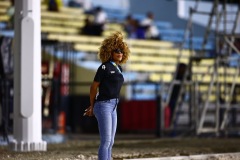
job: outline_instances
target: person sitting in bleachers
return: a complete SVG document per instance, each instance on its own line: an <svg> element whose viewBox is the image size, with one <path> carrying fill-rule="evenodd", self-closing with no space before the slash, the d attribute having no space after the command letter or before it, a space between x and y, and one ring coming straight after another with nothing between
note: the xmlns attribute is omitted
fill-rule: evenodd
<svg viewBox="0 0 240 160"><path fill-rule="evenodd" d="M81 29L80 34L87 35L94 35L93 29L94 31L93 24L89 18L88 16L85 20L85 24Z"/></svg>
<svg viewBox="0 0 240 160"><path fill-rule="evenodd" d="M145 33L145 29L142 25L141 27L139 20L135 19L137 20L134 20L134 35L136 39L145 39L146 34Z"/></svg>
<svg viewBox="0 0 240 160"><path fill-rule="evenodd" d="M101 36L103 31L105 27L106 21L107 23L107 15L105 11L99 6L100 7L96 7L94 14L93 27L93 34L97 36Z"/></svg>
<svg viewBox="0 0 240 160"><path fill-rule="evenodd" d="M128 15L125 19L125 22L123 23L124 29L127 33L127 37L131 39L145 39L145 28L141 26L139 20L133 18L132 15Z"/></svg>
<svg viewBox="0 0 240 160"><path fill-rule="evenodd" d="M154 14L152 12L148 12L145 19L142 20L140 25L144 28L145 28L145 38L148 39L158 40L160 39L160 35L159 31L157 27L154 23Z"/></svg>
<svg viewBox="0 0 240 160"><path fill-rule="evenodd" d="M151 25L147 27L145 33L145 38L147 39L156 40L160 40L160 36L158 28L154 25Z"/></svg>
<svg viewBox="0 0 240 160"><path fill-rule="evenodd" d="M135 38L135 19L133 19L132 15L129 14L125 19L125 20L123 24L124 30L126 31L128 39L129 38Z"/></svg>

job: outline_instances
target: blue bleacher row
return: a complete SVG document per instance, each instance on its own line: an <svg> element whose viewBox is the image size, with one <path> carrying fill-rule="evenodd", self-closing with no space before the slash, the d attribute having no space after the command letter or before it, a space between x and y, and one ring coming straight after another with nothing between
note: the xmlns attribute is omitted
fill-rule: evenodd
<svg viewBox="0 0 240 160"><path fill-rule="evenodd" d="M0 30L2 30L6 28L7 26L7 24L3 22L0 22Z"/></svg>

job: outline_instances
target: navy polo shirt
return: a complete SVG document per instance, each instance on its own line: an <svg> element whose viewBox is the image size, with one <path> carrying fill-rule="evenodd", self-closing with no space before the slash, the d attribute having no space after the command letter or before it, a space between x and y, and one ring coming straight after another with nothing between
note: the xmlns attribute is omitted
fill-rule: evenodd
<svg viewBox="0 0 240 160"><path fill-rule="evenodd" d="M124 79L122 73L122 69L120 65L118 65L120 71L118 70L116 66L115 66L109 61L100 65L100 66L98 69L94 78L94 81L99 82L100 82L99 89L99 93L96 99L98 101L108 100L111 99L115 98L119 98L120 90L124 81Z"/></svg>

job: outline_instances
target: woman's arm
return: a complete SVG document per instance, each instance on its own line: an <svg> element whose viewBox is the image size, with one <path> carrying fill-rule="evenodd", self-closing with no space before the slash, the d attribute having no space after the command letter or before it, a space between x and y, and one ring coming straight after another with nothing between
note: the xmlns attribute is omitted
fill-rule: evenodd
<svg viewBox="0 0 240 160"><path fill-rule="evenodd" d="M100 82L98 82L94 81L91 86L90 89L90 106L92 106L93 108L95 100L97 92Z"/></svg>
<svg viewBox="0 0 240 160"><path fill-rule="evenodd" d="M97 92L100 82L98 82L94 81L91 85L90 90L90 106L85 110L84 117L85 115L89 116L93 116L93 110L95 99Z"/></svg>

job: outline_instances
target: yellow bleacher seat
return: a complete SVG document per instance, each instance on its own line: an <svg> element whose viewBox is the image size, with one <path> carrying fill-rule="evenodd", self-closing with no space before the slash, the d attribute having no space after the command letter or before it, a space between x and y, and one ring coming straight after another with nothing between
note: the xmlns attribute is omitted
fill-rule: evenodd
<svg viewBox="0 0 240 160"><path fill-rule="evenodd" d="M212 102L216 101L216 95L214 94L212 94L209 96L205 94L203 96L202 94L202 99L203 101L207 100L207 97L209 101Z"/></svg>
<svg viewBox="0 0 240 160"><path fill-rule="evenodd" d="M11 5L10 1L0 1L0 7L3 8L7 8Z"/></svg>
<svg viewBox="0 0 240 160"><path fill-rule="evenodd" d="M214 65L215 59L202 59L202 60L198 62L194 61L193 64L194 65L201 66L204 65L202 66L208 65L206 66L213 65Z"/></svg>
<svg viewBox="0 0 240 160"><path fill-rule="evenodd" d="M188 64L189 62L189 58L187 57L182 57L179 59L179 63L181 63Z"/></svg>
<svg viewBox="0 0 240 160"><path fill-rule="evenodd" d="M69 21L58 19L48 19L42 18L41 21L42 25L57 25L61 26L74 27L80 28L84 26L85 24L85 22L84 21L80 21L70 20ZM113 27L111 27L116 25L114 24L110 24L112 23L106 25L110 26L106 29L109 30L116 30L117 28L116 29ZM118 27L119 31L121 31L121 29L122 28Z"/></svg>
<svg viewBox="0 0 240 160"><path fill-rule="evenodd" d="M198 88L200 92L207 92L209 89L209 84L206 85L205 83L205 85L199 84ZM220 88L219 88L221 92L225 92L225 86L220 86ZM215 92L216 94L216 88L217 90L216 86L213 86L212 90L214 94Z"/></svg>
<svg viewBox="0 0 240 160"><path fill-rule="evenodd" d="M142 47L142 48L147 46L148 47L161 48L165 47L166 48L172 48L174 44L171 42L161 41L145 40L140 40L130 39L129 38L128 43L131 46L135 46Z"/></svg>
<svg viewBox="0 0 240 160"><path fill-rule="evenodd" d="M169 63L176 64L177 62L177 58L175 57L168 57L162 56L156 57L158 56L152 56L140 55L140 56L133 53L132 52L130 59L131 62L145 62L160 63ZM180 62L185 63L183 62L187 63L188 62L188 58L186 57L182 57L180 60Z"/></svg>
<svg viewBox="0 0 240 160"><path fill-rule="evenodd" d="M128 64L127 69L129 71L134 71L147 72L151 73L152 72L164 72L168 73L173 72L175 71L176 67L175 65L169 65L167 68L166 65L154 64L149 64L143 63L145 64L135 63L137 64L133 63L130 63L132 64Z"/></svg>
<svg viewBox="0 0 240 160"><path fill-rule="evenodd" d="M209 67L207 66L192 66L192 72L196 74L202 73L203 74L211 73Z"/></svg>
<svg viewBox="0 0 240 160"><path fill-rule="evenodd" d="M240 95L237 95L237 98L236 98L239 103L240 100Z"/></svg>
<svg viewBox="0 0 240 160"><path fill-rule="evenodd" d="M10 17L7 15L0 15L0 22L5 22L9 21Z"/></svg>
<svg viewBox="0 0 240 160"><path fill-rule="evenodd" d="M209 85L203 85L199 84L198 88L200 92L207 92L209 89ZM211 91L215 92L216 91L216 87L213 87L213 90Z"/></svg>
<svg viewBox="0 0 240 160"><path fill-rule="evenodd" d="M124 31L124 30L123 26L117 23L107 23L105 27L107 31L108 30L115 30Z"/></svg>
<svg viewBox="0 0 240 160"><path fill-rule="evenodd" d="M194 75L197 81L200 83L202 82L203 83L209 83L213 81L212 75L210 74L196 74L198 75ZM234 75L230 75L224 76L226 75L220 75L220 73L217 77L217 80L216 78L215 82L228 83L232 83L234 80ZM237 77L236 82L238 85L240 82L240 77Z"/></svg>
<svg viewBox="0 0 240 160"><path fill-rule="evenodd" d="M211 73L215 72L215 69L213 65L212 66L208 66L204 65L205 66L193 66L192 68L192 72L196 74L199 73L204 73L202 74L206 73L207 75L207 73L211 74ZM219 67L218 70L218 74L225 74L225 73L233 75L237 73L238 69L237 68L233 68L229 67L228 68L224 67Z"/></svg>
<svg viewBox="0 0 240 160"><path fill-rule="evenodd" d="M90 36L76 35L69 35L53 34L49 34L47 38L47 39L54 40L58 40L62 42L71 42L80 43L84 43L89 44L87 43L94 44L100 45L100 44L104 39L104 37L91 36L90 38Z"/></svg>
<svg viewBox="0 0 240 160"><path fill-rule="evenodd" d="M6 14L7 10L7 8L1 8L0 6L0 15L3 16L1 15Z"/></svg>
<svg viewBox="0 0 240 160"><path fill-rule="evenodd" d="M59 31L59 33L69 33L68 31L64 31L64 30L68 30L68 29L72 30L73 28L77 28L79 30L78 33L79 33L82 27L84 27L85 23L83 20L79 21L74 20L70 20L54 19L50 19L42 18L41 22L42 26L42 27L49 26L47 27L51 26L55 27L55 26L59 27L63 27L64 29ZM115 26L115 24L108 24L109 27L104 31L103 32L103 36L105 37L109 35L113 32L117 30L114 30L114 29L115 28L110 26ZM122 29L118 30L119 31L123 33L123 35L126 35L126 33L121 30ZM54 31L54 33L57 33L57 31Z"/></svg>
<svg viewBox="0 0 240 160"><path fill-rule="evenodd" d="M76 28L67 28L66 30L66 27L49 26L41 26L41 31L44 32L58 33L71 34L78 34L79 30Z"/></svg>
<svg viewBox="0 0 240 160"><path fill-rule="evenodd" d="M60 26L70 27L81 28L84 26L85 22L81 21L68 21L62 20L48 19L42 18L41 21L42 26L49 26L53 25Z"/></svg>
<svg viewBox="0 0 240 160"><path fill-rule="evenodd" d="M208 83L212 81L212 75L208 74L203 74L205 75L199 74L197 76L196 74L196 79L201 83Z"/></svg>
<svg viewBox="0 0 240 160"><path fill-rule="evenodd" d="M130 60L132 62L145 62L160 63L176 63L177 61L177 59L173 57L165 57L161 56L163 57L150 56L142 55L144 56L134 55L135 54L131 55Z"/></svg>
<svg viewBox="0 0 240 160"><path fill-rule="evenodd" d="M171 82L173 79L173 74L171 73L151 73L149 76L149 80L155 82L160 82L161 81L167 83Z"/></svg>
<svg viewBox="0 0 240 160"><path fill-rule="evenodd" d="M224 74L226 72L228 74L237 74L235 73L240 71L239 70L238 68L229 68L231 67L228 68L224 67L226 68L222 67L219 67L218 70L219 75L220 74Z"/></svg>
<svg viewBox="0 0 240 160"><path fill-rule="evenodd" d="M202 92L203 92L206 94L202 94L203 96L202 95L203 100L207 100L206 99L208 95L206 93L208 93L209 87L209 85L200 85L199 87L199 91ZM220 89L220 90L222 93L227 93L223 96L225 99L225 101L228 101L232 99L233 98L229 96L230 90L231 85L230 87L229 85L229 87L226 92L225 92L225 88L222 86ZM210 101L215 101L216 99L216 88L217 90L216 86L213 86L212 91L210 95ZM237 96L237 100L239 98L240 101L240 96Z"/></svg>
<svg viewBox="0 0 240 160"><path fill-rule="evenodd" d="M65 13L76 14L82 14L84 12L82 8L74 8L62 6L62 8L61 6L59 12ZM42 12L47 11L47 5L42 4L41 7L41 11L44 11Z"/></svg>
<svg viewBox="0 0 240 160"><path fill-rule="evenodd" d="M89 52L93 52L97 53L99 49L99 45L93 44L92 45L86 44L75 44L74 47L74 49L81 51Z"/></svg>
<svg viewBox="0 0 240 160"><path fill-rule="evenodd" d="M132 47L131 50L131 52L138 54L155 55L161 55L172 56L176 56L176 58L179 54L179 49L172 49L174 48L166 49L158 49L148 48ZM190 55L190 51L186 50L185 49L182 53L183 58L184 56L189 57Z"/></svg>
<svg viewBox="0 0 240 160"><path fill-rule="evenodd" d="M225 74L225 72L228 74L233 74L231 75L237 74L235 73L239 70L238 69L229 67L228 68L224 67L219 67L218 69L218 73L221 74ZM209 73L211 73L215 72L215 68L212 66L209 71Z"/></svg>
<svg viewBox="0 0 240 160"><path fill-rule="evenodd" d="M86 19L86 15L82 14L72 14L55 12L46 11L41 13L41 17L47 19L54 19L69 20L76 20L81 21L85 19Z"/></svg>

